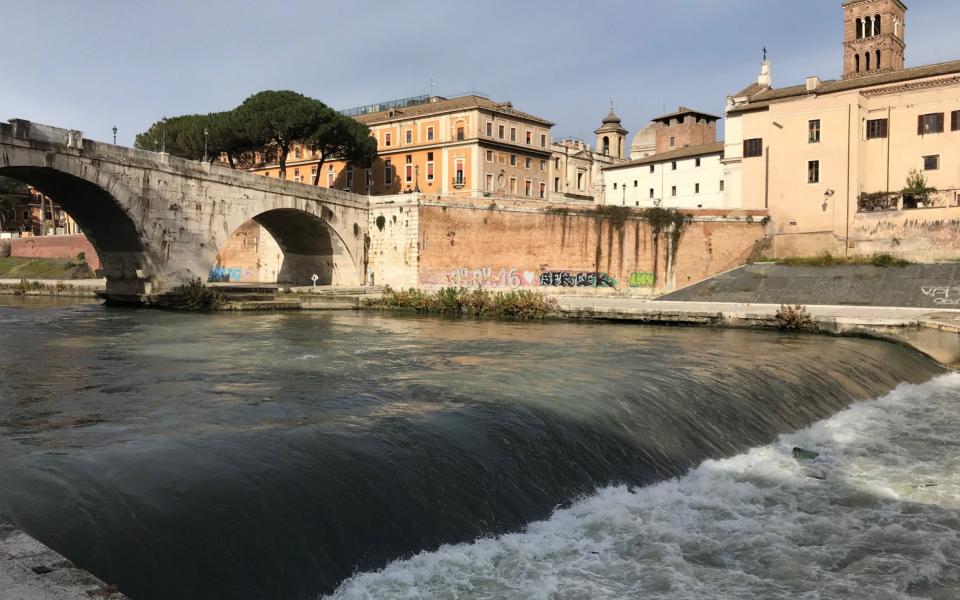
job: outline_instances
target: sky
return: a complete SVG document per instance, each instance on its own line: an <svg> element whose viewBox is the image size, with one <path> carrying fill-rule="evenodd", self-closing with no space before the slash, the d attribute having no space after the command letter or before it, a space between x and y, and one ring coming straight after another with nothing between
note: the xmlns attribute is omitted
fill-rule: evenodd
<svg viewBox="0 0 960 600"><path fill-rule="evenodd" d="M448 96L477 91L554 122L553 138L578 137L594 143L594 133L612 103L631 135L652 118L682 105L722 116L726 96L756 80L764 46L769 50L775 88L799 84L810 74L833 80L842 70L842 0L311 0L163 0L0 0L0 52L3 76L0 86L0 120L20 118L83 131L86 137L109 142L116 124L119 144L132 145L134 136L162 117L231 109L252 93L266 89L290 89L317 98L338 109L429 93L432 78L436 95ZM910 8L907 17L907 66L916 66L960 58L954 31L957 0L905 0Z"/></svg>

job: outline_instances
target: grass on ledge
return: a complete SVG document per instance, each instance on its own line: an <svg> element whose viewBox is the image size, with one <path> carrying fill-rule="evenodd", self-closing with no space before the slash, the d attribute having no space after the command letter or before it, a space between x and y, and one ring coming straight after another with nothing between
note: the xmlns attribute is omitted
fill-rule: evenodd
<svg viewBox="0 0 960 600"><path fill-rule="evenodd" d="M851 265L856 265L882 267L904 267L912 263L888 254L879 254L871 256L852 256L846 257L834 256L828 252L816 256L812 257L791 257L779 259L764 259L756 262L772 262L779 265L817 267L827 267Z"/></svg>
<svg viewBox="0 0 960 600"><path fill-rule="evenodd" d="M62 280L95 278L95 275L86 263L73 260L38 258L10 257L0 257L0 278L7 279L55 279Z"/></svg>
<svg viewBox="0 0 960 600"><path fill-rule="evenodd" d="M492 292L484 289L444 288L431 292L412 288L408 290L393 290L387 286L381 298L364 300L364 305L373 308L413 309L419 312L458 315L508 317L520 319L543 319L547 314L559 310L556 300L544 296L539 292L520 290L504 292Z"/></svg>

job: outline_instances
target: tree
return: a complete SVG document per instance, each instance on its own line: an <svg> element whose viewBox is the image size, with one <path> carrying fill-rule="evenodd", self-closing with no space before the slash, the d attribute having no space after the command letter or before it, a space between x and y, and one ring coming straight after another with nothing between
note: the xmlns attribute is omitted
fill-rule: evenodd
<svg viewBox="0 0 960 600"><path fill-rule="evenodd" d="M15 210L13 202L9 198L0 196L0 231L6 231L9 224L15 220Z"/></svg>
<svg viewBox="0 0 960 600"><path fill-rule="evenodd" d="M268 154L271 148L278 151L280 177L285 178L287 156L293 142L308 139L329 119L328 114L330 110L324 103L295 92L294 91L263 91L248 97L236 110L236 115L242 125L244 133L245 150L257 151L264 155Z"/></svg>
<svg viewBox="0 0 960 600"><path fill-rule="evenodd" d="M29 193L29 186L17 180L0 176L0 231L5 231L7 227L15 218L15 205L11 196L21 196Z"/></svg>
<svg viewBox="0 0 960 600"><path fill-rule="evenodd" d="M937 193L938 190L934 187L927 186L927 181L924 174L912 168L909 173L906 182L906 186L902 191L905 208L916 208L919 206L928 206L932 201L931 196Z"/></svg>
<svg viewBox="0 0 960 600"><path fill-rule="evenodd" d="M156 151L164 151L176 156L193 160L199 160L203 155L203 130L205 123L205 118L201 115L185 115L169 118L165 118L154 123L147 131L137 135L135 139L135 147L142 149Z"/></svg>
<svg viewBox="0 0 960 600"><path fill-rule="evenodd" d="M365 168L371 166L377 155L377 142L366 125L354 119L347 117L328 108L319 126L307 140L307 144L319 153L320 160L313 178L313 185L319 185L323 165L328 158L340 158L353 165Z"/></svg>

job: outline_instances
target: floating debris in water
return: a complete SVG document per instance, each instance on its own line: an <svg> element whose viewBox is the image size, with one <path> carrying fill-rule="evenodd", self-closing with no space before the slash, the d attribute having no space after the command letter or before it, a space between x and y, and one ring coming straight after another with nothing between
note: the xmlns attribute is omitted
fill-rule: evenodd
<svg viewBox="0 0 960 600"><path fill-rule="evenodd" d="M798 447L794 447L792 451L792 455L795 460L811 460L816 459L820 454L817 452Z"/></svg>

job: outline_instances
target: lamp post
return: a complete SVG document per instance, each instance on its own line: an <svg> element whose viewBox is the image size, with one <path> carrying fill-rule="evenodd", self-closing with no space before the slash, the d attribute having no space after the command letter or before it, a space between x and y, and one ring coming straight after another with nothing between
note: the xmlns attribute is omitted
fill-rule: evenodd
<svg viewBox="0 0 960 600"><path fill-rule="evenodd" d="M204 134L204 145L203 162L208 162L208 135L209 133L207 128L204 128L203 132Z"/></svg>
<svg viewBox="0 0 960 600"><path fill-rule="evenodd" d="M161 120L161 153L166 153L165 144L165 126L167 122L167 118L163 117Z"/></svg>
<svg viewBox="0 0 960 600"><path fill-rule="evenodd" d="M118 129L116 125L115 124L112 128L113 138L113 144L116 145L117 143L117 133Z"/></svg>

